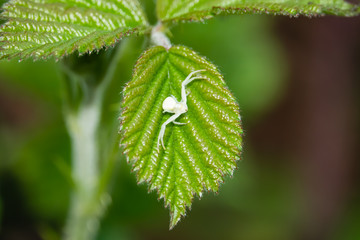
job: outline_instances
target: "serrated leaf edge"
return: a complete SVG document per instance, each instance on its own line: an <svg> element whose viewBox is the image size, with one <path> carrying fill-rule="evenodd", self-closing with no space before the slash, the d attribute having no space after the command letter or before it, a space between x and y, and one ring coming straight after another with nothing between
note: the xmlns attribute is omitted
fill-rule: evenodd
<svg viewBox="0 0 360 240"><path fill-rule="evenodd" d="M203 10L193 11L189 13L176 17L172 18L165 18L161 19L164 24L172 24L180 22L192 22L205 21L219 15L248 15L252 14L257 15L272 15L276 16L279 15L297 18L301 16L310 18L315 17L322 17L328 14L331 15L336 15L335 13L336 9L332 8L314 4L314 7L320 8L318 12L306 9L304 10L297 7L290 8L283 10L276 10L276 8L270 8L278 5L280 9L285 7L281 7L281 4L272 4L271 7L259 6L253 6L252 7L250 3L249 6L237 7L238 6L230 7L214 6L208 10ZM360 4L352 4L354 6L352 8L345 10L337 16L342 16L349 17L356 16L360 14ZM351 3L347 4L351 5Z"/></svg>

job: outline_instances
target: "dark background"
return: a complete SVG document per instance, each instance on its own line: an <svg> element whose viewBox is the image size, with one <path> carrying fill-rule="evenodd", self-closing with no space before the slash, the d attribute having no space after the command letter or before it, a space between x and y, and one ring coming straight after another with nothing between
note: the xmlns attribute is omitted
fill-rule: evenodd
<svg viewBox="0 0 360 240"><path fill-rule="evenodd" d="M171 29L173 44L182 44L190 47L216 64L224 75L230 89L239 101L245 133L244 140L244 153L233 178L229 178L217 194L207 192L200 202L197 198L187 215L172 231L168 231L169 217L162 201L157 201L156 193L148 193L145 185L137 186L135 178L123 158L112 186L112 203L100 227L99 239L232 239L255 240L321 239L340 240L360 239L359 137L360 43L360 18L325 17L321 18L295 18L264 16L230 16L217 18L204 23L181 24ZM29 60L23 62L5 61L0 62L0 239L8 240L59 239L66 216L71 185L64 174L62 163L70 163L70 145L62 117L62 83L54 60L33 62ZM116 91L121 92L123 84L131 78L132 67L141 52L142 38L131 37L128 41L134 46L120 65L118 75L119 81ZM120 93L109 106L109 112L119 112ZM153 6L151 2L144 1L153 21Z"/></svg>

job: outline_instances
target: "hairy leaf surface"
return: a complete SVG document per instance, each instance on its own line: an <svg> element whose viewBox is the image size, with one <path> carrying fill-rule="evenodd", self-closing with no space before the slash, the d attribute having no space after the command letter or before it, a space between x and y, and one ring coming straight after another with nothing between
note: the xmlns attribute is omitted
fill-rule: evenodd
<svg viewBox="0 0 360 240"><path fill-rule="evenodd" d="M77 50L80 54L97 50L105 46L110 46L123 37L135 33L140 33L147 27L147 21L141 8L137 0L103 0L99 1L95 0L12 0L3 6L3 11L0 16L8 20L0 29L0 59L17 57L22 58L32 57L37 58L44 58L51 56L60 57L71 53Z"/></svg>
<svg viewBox="0 0 360 240"><path fill-rule="evenodd" d="M185 20L196 21L210 18L216 15L223 14L265 14L278 15L297 16L301 15L312 16L318 16L327 14L345 16L353 16L360 13L359 5L356 6L343 0L289 0L216 0L157 0L157 16L163 21L174 21Z"/></svg>
<svg viewBox="0 0 360 240"><path fill-rule="evenodd" d="M163 47L158 46L150 49L143 54L136 65L132 80L128 83L124 90L124 98L122 103L121 128L122 139L121 143L127 156L128 161L132 164L133 170L137 172L138 183L147 182L150 190L156 190L160 198L164 198L165 205L169 206L171 215L170 228L174 226L185 213L186 207L190 207L195 194L200 197L205 189L217 192L220 184L226 176L231 176L236 166L236 160L240 159L242 132L240 121L239 108L234 98L226 86L222 76L215 67L205 59L186 47L176 46L167 50ZM163 112L162 103L166 97L173 95L180 101L181 84L191 71L206 69L200 74L207 79L193 81L186 87L190 93L187 98L188 112L180 116L176 121L188 124L183 125L167 124L164 139L166 149L156 147L161 125L173 114Z"/></svg>

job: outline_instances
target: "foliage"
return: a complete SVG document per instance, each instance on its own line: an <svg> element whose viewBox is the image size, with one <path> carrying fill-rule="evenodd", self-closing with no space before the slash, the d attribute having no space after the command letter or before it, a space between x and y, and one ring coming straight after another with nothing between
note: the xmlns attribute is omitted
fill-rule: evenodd
<svg viewBox="0 0 360 240"><path fill-rule="evenodd" d="M143 32L147 26L147 21L143 12L137 0L115 1L108 0L96 1L64 0L22 0L18 1L11 1L4 5L1 16L9 20L1 27L1 46L0 58L10 58L17 57L21 59L29 57L40 58L45 58L52 56L58 58L76 51L82 54L98 50L105 46L112 46L123 37L133 34Z"/></svg>
<svg viewBox="0 0 360 240"><path fill-rule="evenodd" d="M351 16L359 14L360 10L359 6L356 7L342 0L317 0L313 1L303 0L296 1L290 0L244 0L232 0L228 1L218 0L202 0L198 1L188 0L159 0L157 6L157 13L159 18L163 21L171 21L188 20L192 21L197 20L207 19L217 15L242 14L264 14L279 15L296 16L303 15L311 17L312 16L318 16L328 14L346 16Z"/></svg>
<svg viewBox="0 0 360 240"><path fill-rule="evenodd" d="M79 54L90 53L101 48L112 46L123 37L133 34L144 34L149 28L145 15L137 0L116 1L110 0L99 1L69 0L12 0L4 5L1 17L8 20L1 28L0 58L16 58L23 59L28 57L39 58L46 58L52 56L59 58L77 50ZM352 16L360 13L360 8L341 0L318 0L310 2L306 0L296 1L286 1L274 0L270 1L246 0L233 0L229 1L215 0L208 1L178 0L173 1L165 0L158 0L157 5L157 14L159 19L165 22L169 22L181 20L198 20L207 19L216 15L242 14L253 13L296 16L302 15L315 16L330 14L345 16Z"/></svg>
<svg viewBox="0 0 360 240"><path fill-rule="evenodd" d="M359 14L359 6L340 0L291 1L269 0L264 1L252 0L232 0L228 1L216 0L161 0L157 1L157 16L161 23L155 27L150 27L138 0L106 0L102 1L90 0L12 0L4 6L1 15L7 22L0 27L0 59L23 58L31 57L35 59L53 57L59 59L72 53L77 53L62 61L64 74L68 79L68 106L75 106L73 111L66 111L69 131L73 142L73 175L78 188L90 179L90 183L81 199L90 199L98 196L104 189L102 183L98 183L98 157L114 154L99 154L97 150L101 144L96 141L100 131L108 131L110 127L101 125L102 106L105 96L104 92L112 81L117 62L122 55L120 50L113 48L115 55L98 51L115 45L119 40L128 35L150 33L169 42L161 26L169 27L180 21L198 21L208 19L217 15L246 14L266 14L295 16L321 16L325 14L344 16L351 16ZM242 132L238 105L226 85L222 76L214 65L188 48L179 46L169 47L168 46L154 46L145 52L136 65L133 77L124 90L124 98L122 103L121 130L124 151L136 172L139 182L148 182L151 190L157 190L160 196L170 208L171 215L170 228L174 226L185 213L186 207L190 207L195 194L201 197L203 190L218 191L219 185L226 176L232 175L241 152ZM168 125L165 134L166 149L157 149L157 139L161 125L170 115L162 113L161 107L163 100L171 94L179 99L181 81L192 71L204 69L205 80L198 80L188 85L191 92L188 97L189 111L179 118L179 122L187 122L185 126ZM74 223L68 222L70 227L82 226L73 231L83 234L82 227L86 227L89 219L96 223L98 208L90 214L86 205ZM77 55L85 55L85 65L81 65ZM111 137L108 141L111 150L116 137ZM87 56L94 51L98 53L94 58ZM77 206L84 205L80 200Z"/></svg>
<svg viewBox="0 0 360 240"><path fill-rule="evenodd" d="M190 207L194 194L201 196L204 189L218 191L219 183L223 182L226 175L232 175L241 151L241 133L239 108L232 95L226 87L223 78L217 70L215 66L185 47L172 47L168 51L163 47L154 47L144 53L136 65L133 78L124 89L123 111L121 124L124 150L133 166L133 170L137 171L138 182L149 182L151 190L157 190L161 198L165 198L165 205L170 206L171 216L170 228L174 226L185 213L186 206ZM190 85L188 100L189 112L184 116L180 117L178 121L188 123L184 126L169 124L166 130L165 141L166 150L158 149L157 142L161 125L171 114L163 114L161 105L165 98L172 95L180 100L181 83L190 72L199 69L207 70L202 75L206 76L206 80L198 80Z"/></svg>

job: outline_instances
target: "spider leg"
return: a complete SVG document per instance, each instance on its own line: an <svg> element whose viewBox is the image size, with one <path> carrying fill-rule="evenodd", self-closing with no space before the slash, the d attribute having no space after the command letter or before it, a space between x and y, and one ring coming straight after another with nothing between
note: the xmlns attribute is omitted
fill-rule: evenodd
<svg viewBox="0 0 360 240"><path fill-rule="evenodd" d="M192 81L198 79L205 79L204 77L198 76L199 77L194 77L187 79L182 82L181 97L182 97L181 101L185 103L186 103L187 98L186 100L186 98L188 94L186 93L186 89L185 89L187 84L188 84Z"/></svg>
<svg viewBox="0 0 360 240"><path fill-rule="evenodd" d="M188 80L195 74L199 72L205 71L207 70L204 69L200 70L194 71L189 74L184 81L184 82Z"/></svg>
<svg viewBox="0 0 360 240"><path fill-rule="evenodd" d="M177 102L178 102L175 96L173 95L171 95L172 98Z"/></svg>
<svg viewBox="0 0 360 240"><path fill-rule="evenodd" d="M178 122L173 121L174 124L181 125L186 125L188 123L184 123Z"/></svg>
<svg viewBox="0 0 360 240"><path fill-rule="evenodd" d="M170 122L174 122L182 113L177 113L173 115L170 118L162 124L158 138L157 147L158 151L160 151L159 147L160 145L160 141L164 149L165 149L163 138L165 133L166 127Z"/></svg>
<svg viewBox="0 0 360 240"><path fill-rule="evenodd" d="M162 114L163 113L175 113L173 111L167 110L163 110Z"/></svg>

